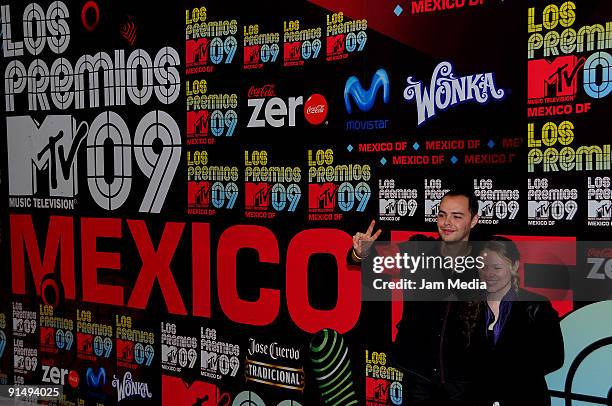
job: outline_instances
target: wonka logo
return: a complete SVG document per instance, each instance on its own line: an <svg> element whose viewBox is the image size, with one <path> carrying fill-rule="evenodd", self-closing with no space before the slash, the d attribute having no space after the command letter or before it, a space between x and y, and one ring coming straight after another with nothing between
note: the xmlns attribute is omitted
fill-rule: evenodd
<svg viewBox="0 0 612 406"><path fill-rule="evenodd" d="M127 398L139 396L144 399L148 398L152 398L152 394L149 392L148 383L138 382L133 382L131 372L125 372L122 382L118 379L116 375L113 375L112 387L117 388L118 403L119 402Z"/></svg>
<svg viewBox="0 0 612 406"><path fill-rule="evenodd" d="M475 101L480 104L484 104L492 98L498 100L502 99L505 94L504 90L495 88L494 73L484 73L456 78L453 72L453 65L449 62L441 62L435 69L432 76L429 89L423 85L421 81L415 81L411 75L407 79L407 85L404 91L404 98L408 101L416 100L418 116L418 126L430 118L436 115L436 109L443 110L465 102Z"/></svg>

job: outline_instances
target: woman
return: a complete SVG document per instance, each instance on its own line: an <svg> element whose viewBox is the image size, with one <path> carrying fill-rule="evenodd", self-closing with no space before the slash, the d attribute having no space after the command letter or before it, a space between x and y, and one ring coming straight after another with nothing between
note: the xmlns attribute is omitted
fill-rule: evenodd
<svg viewBox="0 0 612 406"><path fill-rule="evenodd" d="M495 237L483 245L481 252L485 265L480 271L480 278L487 283L487 305L485 309L485 332L487 340L485 363L482 373L482 386L481 390L483 405L516 406L537 406L550 405L551 401L545 379L545 375L561 367L564 360L564 348L558 315L546 298L519 288L519 276L518 272L520 256L516 246L511 240L501 237Z"/></svg>

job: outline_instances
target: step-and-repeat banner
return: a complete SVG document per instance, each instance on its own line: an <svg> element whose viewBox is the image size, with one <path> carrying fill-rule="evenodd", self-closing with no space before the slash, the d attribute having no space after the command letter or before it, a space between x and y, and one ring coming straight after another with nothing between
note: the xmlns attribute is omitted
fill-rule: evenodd
<svg viewBox="0 0 612 406"><path fill-rule="evenodd" d="M415 233L434 232L440 198L459 183L471 186L480 201L480 222L475 233L505 235L516 241L609 240L612 217L611 151L609 142L612 81L612 4L608 1L421 0L201 1L1 1L1 183L0 384L64 385L60 404L277 405L401 405L403 372L394 364L390 352L402 311L401 302L362 303L360 270L346 263L353 236L375 220L384 240L404 240ZM547 377L555 405L609 403L612 327L610 302L576 302L572 290L528 276L577 259L570 251L543 258L535 253L522 259L522 286L547 295L562 317L566 359L563 367ZM612 280L612 249L589 251L590 277L603 283Z"/></svg>

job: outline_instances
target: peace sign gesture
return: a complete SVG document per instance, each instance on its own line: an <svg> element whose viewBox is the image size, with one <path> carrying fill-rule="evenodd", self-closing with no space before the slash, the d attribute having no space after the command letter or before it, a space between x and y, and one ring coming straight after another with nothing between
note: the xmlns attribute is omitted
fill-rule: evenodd
<svg viewBox="0 0 612 406"><path fill-rule="evenodd" d="M353 237L353 253L356 259L361 259L362 255L362 242L371 242L376 241L382 232L381 228L372 234L375 224L375 220L372 220L366 232L364 233L357 232Z"/></svg>

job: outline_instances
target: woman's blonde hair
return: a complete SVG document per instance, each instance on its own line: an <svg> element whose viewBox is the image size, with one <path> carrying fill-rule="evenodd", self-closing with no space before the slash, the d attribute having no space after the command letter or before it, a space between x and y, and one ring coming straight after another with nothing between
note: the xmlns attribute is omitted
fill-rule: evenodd
<svg viewBox="0 0 612 406"><path fill-rule="evenodd" d="M511 270L511 276L512 286L515 291L519 289L520 283L520 277L517 264L520 259L520 253L513 241L507 238L500 236L495 236L483 244L482 251L487 250L491 251L510 261L512 265Z"/></svg>

